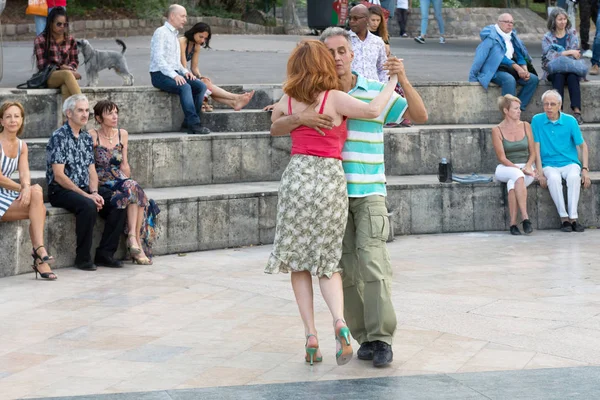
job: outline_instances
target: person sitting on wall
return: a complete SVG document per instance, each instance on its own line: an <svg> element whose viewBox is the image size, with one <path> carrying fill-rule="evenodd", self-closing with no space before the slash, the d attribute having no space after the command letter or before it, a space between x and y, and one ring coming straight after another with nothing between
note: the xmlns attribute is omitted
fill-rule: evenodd
<svg viewBox="0 0 600 400"><path fill-rule="evenodd" d="M207 89L206 85L181 64L180 53L180 43L177 37L179 30L184 28L187 18L186 9L179 5L173 4L167 9L167 20L162 27L156 29L151 40L151 55L149 71L151 76L152 86L169 93L173 93L179 96L184 115L183 129L187 130L189 134L209 134L210 130L201 124L201 109L204 97Z"/></svg>
<svg viewBox="0 0 600 400"><path fill-rule="evenodd" d="M32 251L33 263L32 267L36 274L36 279L38 272L43 279L56 280L58 276L50 269L50 264L54 263L54 258L48 254L44 247L44 227L46 216L46 209L44 204L42 188L38 184L31 186L27 144L19 138L23 134L25 113L23 106L19 103L6 101L0 107L0 221L30 220L29 233L33 247ZM19 174L19 183L13 181L10 177L17 170Z"/></svg>
<svg viewBox="0 0 600 400"><path fill-rule="evenodd" d="M210 26L203 22L199 22L186 32L179 39L180 44L181 64L186 67L188 62L191 62L190 70L194 76L202 81L208 88L207 93L216 101L229 106L238 112L249 103L254 94L254 91L241 94L237 94L231 93L217 86L207 77L202 75L199 70L199 55L202 47L209 48L209 44L212 35ZM210 112L213 111L212 107L205 101L202 107L202 111Z"/></svg>
<svg viewBox="0 0 600 400"><path fill-rule="evenodd" d="M514 20L510 13L500 14L497 24L487 26L479 33L482 41L476 49L475 58L469 73L469 82L479 82L487 91L490 81L500 86L502 90L502 95L508 94L515 95L521 100L521 110L524 111L531 100L539 83L539 79L535 73L530 73L528 65L532 62L524 43L518 38L517 33L513 30ZM516 89L518 83L522 88L517 96Z"/></svg>
<svg viewBox="0 0 600 400"><path fill-rule="evenodd" d="M589 175L588 147L583 138L579 125L574 117L561 112L562 98L556 90L548 90L542 96L542 101L545 112L534 116L531 123L536 147L536 164L541 188L548 188L562 222L560 229L564 232L584 232L584 227L578 221L578 205L581 187L588 188L592 185ZM567 186L568 212L566 208L563 194L562 179L566 180ZM581 154L581 161L579 158L578 149Z"/></svg>
<svg viewBox="0 0 600 400"><path fill-rule="evenodd" d="M520 105L521 101L515 96L508 94L498 98L498 106L504 117L503 121L492 129L492 143L499 162L495 172L496 181L507 183L508 201L510 220L510 234L515 235L522 235L517 225L517 214L520 209L523 229L526 234L530 234L533 230L527 211L527 188L535 179L534 165L535 159L535 147L530 124L520 119L521 114Z"/></svg>
<svg viewBox="0 0 600 400"><path fill-rule="evenodd" d="M123 264L114 257L125 222L126 210L111 207L109 200L112 195L110 190L99 187L95 164L92 138L84 128L89 119L89 104L86 96L80 94L69 97L64 103L63 112L67 120L65 124L53 132L46 148L47 163L46 176L48 187L48 196L52 206L66 209L76 214L76 227L77 247L74 267L88 271L96 270L96 265L118 268ZM104 231L93 262L90 255L94 227L98 213L106 219Z"/></svg>

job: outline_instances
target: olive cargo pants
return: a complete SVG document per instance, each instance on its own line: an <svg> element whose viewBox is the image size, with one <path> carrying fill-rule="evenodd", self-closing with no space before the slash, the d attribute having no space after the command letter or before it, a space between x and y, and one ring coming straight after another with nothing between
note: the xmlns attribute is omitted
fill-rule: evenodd
<svg viewBox="0 0 600 400"><path fill-rule="evenodd" d="M353 337L359 343L381 341L391 345L397 323L396 316L391 299L391 286L392 270L386 243L390 229L385 197L376 195L360 198L350 198L348 220L343 241L343 252L341 260L344 294L344 316Z"/></svg>

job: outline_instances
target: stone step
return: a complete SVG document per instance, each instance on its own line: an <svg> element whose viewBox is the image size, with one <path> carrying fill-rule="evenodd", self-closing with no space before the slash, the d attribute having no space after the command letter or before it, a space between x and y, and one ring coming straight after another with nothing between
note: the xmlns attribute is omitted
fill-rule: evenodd
<svg viewBox="0 0 600 400"><path fill-rule="evenodd" d="M276 221L278 182L255 182L249 183L221 184L153 189L147 189L148 197L155 199L161 210L158 220L158 228L161 236L153 249L156 255L273 243ZM439 184L435 175L390 176L388 180L388 207L393 213L393 226L395 235L503 230L508 229L508 214L505 185L497 183L477 184ZM30 272L31 248L27 221L0 223L0 247L5 251L0 259L0 277ZM48 213L45 234L48 251L57 259L56 268L68 266L74 260L75 242L75 217L63 209L57 209L48 205ZM535 229L556 229L559 225L559 219L548 191L533 183L528 190L528 212ZM580 221L585 226L600 226L600 209L596 200L600 194L600 173L591 173L593 184L591 189L582 191L579 205ZM94 246L98 244L103 224L100 219L95 228ZM122 242L117 256L124 256L124 246Z"/></svg>
<svg viewBox="0 0 600 400"><path fill-rule="evenodd" d="M429 125L455 124L495 124L501 119L496 102L501 93L500 88L493 85L486 91L478 83L460 82L425 82L413 84L421 95L429 112ZM109 98L120 106L120 125L132 133L179 131L183 117L178 97L149 87L135 87L111 88L84 88L83 93L89 96L92 107L98 99ZM59 91L52 89L32 90L0 89L0 103L9 99L23 102L28 116L26 122L24 137L48 137L63 119L59 112L60 98ZM205 114L205 125L213 131L253 131L268 130L270 125L270 115L257 110L281 98L281 87L277 85L242 85L242 91L257 89L256 100L250 105L257 108L237 113L230 110ZM590 81L581 83L583 118L589 123L600 123L600 81ZM521 118L529 122L534 114L542 112L541 94L552 87L546 82L542 82L537 89L534 99ZM567 111L569 102L567 94L564 103Z"/></svg>
<svg viewBox="0 0 600 400"><path fill-rule="evenodd" d="M267 132L238 132L234 133L215 133L208 135L190 135L183 133L160 133L131 135L129 149L129 160L135 178L144 188L278 180L290 159L290 137L273 137ZM479 173L493 173L498 163L492 146L491 135L492 125L424 125L407 128L386 128L385 143L386 171L388 175L405 175L436 174L439 162L444 156L453 163L454 172L458 174ZM581 128L589 149L589 166L592 171L600 171L600 124L585 124ZM45 149L47 138L28 139L30 169L44 171L46 167Z"/></svg>

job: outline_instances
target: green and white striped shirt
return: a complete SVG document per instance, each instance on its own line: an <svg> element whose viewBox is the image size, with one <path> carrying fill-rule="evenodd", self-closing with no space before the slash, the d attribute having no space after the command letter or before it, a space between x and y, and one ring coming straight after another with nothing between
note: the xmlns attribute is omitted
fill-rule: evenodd
<svg viewBox="0 0 600 400"><path fill-rule="evenodd" d="M402 117L407 108L407 101L396 93L393 93L383 112L377 118L369 120L363 119L347 119L348 136L342 151L343 168L346 176L348 197L364 197L372 195L387 196L384 157L384 124L402 121ZM367 79L353 72L357 77L357 84L348 94L367 103L374 99L383 89L385 84L372 80Z"/></svg>

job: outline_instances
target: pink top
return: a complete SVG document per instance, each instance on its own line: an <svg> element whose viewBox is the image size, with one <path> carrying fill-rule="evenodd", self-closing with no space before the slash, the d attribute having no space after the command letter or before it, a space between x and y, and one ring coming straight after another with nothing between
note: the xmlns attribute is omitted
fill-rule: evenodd
<svg viewBox="0 0 600 400"><path fill-rule="evenodd" d="M299 154L329 158L341 159L341 155L342 149L347 137L346 118L345 116L340 126L334 126L331 130L322 129L326 136L323 136L314 129L306 126L300 126L291 132L292 146L291 155ZM329 92L327 91L324 96L319 114L323 113L324 108ZM288 114L292 116L291 98L288 98Z"/></svg>
<svg viewBox="0 0 600 400"><path fill-rule="evenodd" d="M47 4L48 8L61 7L66 7L66 0L47 0Z"/></svg>

